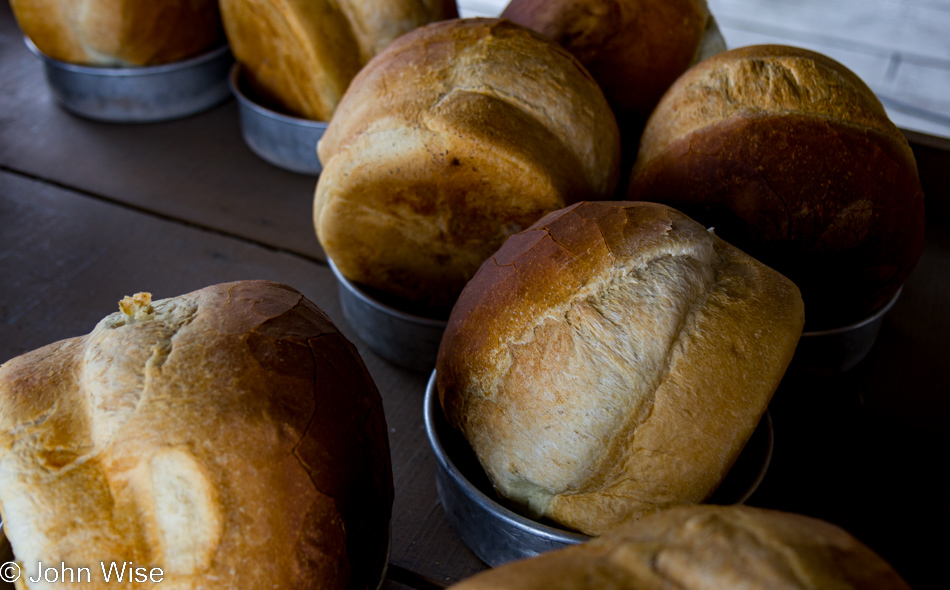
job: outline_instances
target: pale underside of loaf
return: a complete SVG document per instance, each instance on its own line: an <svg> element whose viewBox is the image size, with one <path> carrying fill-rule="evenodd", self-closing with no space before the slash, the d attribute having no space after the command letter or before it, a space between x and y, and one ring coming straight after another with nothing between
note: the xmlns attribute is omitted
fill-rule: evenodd
<svg viewBox="0 0 950 590"><path fill-rule="evenodd" d="M295 115L322 121L329 120L351 81L361 67L399 36L427 23L456 15L454 2L439 0L398 0L381 2L377 0L222 0L221 5L228 36L236 57L244 66L252 85L264 98L276 103Z"/></svg>
<svg viewBox="0 0 950 590"><path fill-rule="evenodd" d="M96 66L141 66L170 62L190 57L208 48L219 39L220 25L215 0L162 0L147 2L132 0L13 0L11 4L25 33L32 38L40 50L58 60Z"/></svg>
<svg viewBox="0 0 950 590"><path fill-rule="evenodd" d="M567 53L507 24L490 22L467 25L473 31L453 37L432 33L433 41L413 44L400 40L358 75L317 149L324 167L314 200L314 222L321 243L345 276L356 282L387 291L399 297L436 306L450 305L467 280L506 237L530 225L546 212L564 206L568 200L604 198L616 183L618 136L611 113L596 86Z"/></svg>
<svg viewBox="0 0 950 590"><path fill-rule="evenodd" d="M259 0L221 0L222 14L229 41L236 58L243 66L252 86L263 98L279 105L295 115L325 121L329 119L351 80L361 66L359 47L340 5L329 1L303 2L296 0L279 0L275 2Z"/></svg>
<svg viewBox="0 0 950 590"><path fill-rule="evenodd" d="M499 311L499 324L516 326L516 331L478 351L475 370L467 378L457 420L497 490L536 516L544 516L592 535L612 526L676 504L701 502L714 491L749 439L789 361L804 319L794 285L694 224L671 221L665 232L677 237L629 254L615 249L582 286L553 305L519 305L516 312ZM575 250L566 257L600 256Z"/></svg>
<svg viewBox="0 0 950 590"><path fill-rule="evenodd" d="M350 574L344 526L339 511L339 499L314 475L325 467L306 460L304 436L315 416L315 399L290 393L313 385L313 369L305 376L274 354L270 320L289 315L313 335L307 311L299 312L300 293L285 293L268 302L243 299L241 292L221 291L212 296L192 294L151 304L147 301L105 318L90 335L54 344L18 358L0 368L0 497L4 528L26 576L37 577L37 564L91 568L93 581L76 587L113 587L103 582L100 563L128 563L162 570L161 588L245 587L296 587L316 570L329 588L343 587ZM284 356L319 354L285 340L276 345ZM211 309L231 304L242 309L236 316L220 318Z"/></svg>

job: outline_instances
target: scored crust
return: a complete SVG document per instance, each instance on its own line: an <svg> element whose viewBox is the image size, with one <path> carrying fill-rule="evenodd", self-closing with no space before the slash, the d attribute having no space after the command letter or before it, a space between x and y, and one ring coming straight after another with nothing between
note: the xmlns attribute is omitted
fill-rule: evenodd
<svg viewBox="0 0 950 590"><path fill-rule="evenodd" d="M809 330L836 328L862 319L886 303L906 280L923 251L924 201L913 152L870 89L846 67L818 53L782 46L758 46L734 50L712 57L688 71L668 91L647 124L629 186L628 198L665 203L716 229L720 236L792 279L802 291L808 310Z"/></svg>
<svg viewBox="0 0 950 590"><path fill-rule="evenodd" d="M802 590L820 588L846 588L856 590L910 590L909 586L888 563L844 530L826 522L800 515L740 506L696 506L674 508L622 527L590 542L508 565L477 575L452 586L452 590L550 590L591 590L605 588L633 588L645 590L704 590L716 588L748 588Z"/></svg>
<svg viewBox="0 0 950 590"><path fill-rule="evenodd" d="M163 585L183 587L375 589L385 565L393 491L387 432L380 396L355 349L316 306L288 286L258 280L218 285L154 303L140 296L100 322L91 334L53 344L8 361L0 369L0 508L5 532L26 575L36 576L36 562L92 568L92 588L106 587L99 570L101 562L163 568Z"/></svg>
<svg viewBox="0 0 950 590"><path fill-rule="evenodd" d="M453 310L437 361L437 388L449 422L466 436L498 492L532 512L588 534L598 534L615 525L676 504L701 502L714 491L751 435L792 357L804 320L799 291L790 281L707 232L703 227L669 207L646 203L584 203L547 215L530 229L509 239L469 283Z"/></svg>
<svg viewBox="0 0 950 590"><path fill-rule="evenodd" d="M346 278L407 300L436 307L450 306L467 280L508 235L524 229L547 212L577 200L606 198L613 193L619 174L619 135L614 118L599 88L577 60L560 47L517 25L492 19L465 19L428 25L398 39L361 71L350 87L317 149L324 168L317 186L314 205L315 230L326 252Z"/></svg>

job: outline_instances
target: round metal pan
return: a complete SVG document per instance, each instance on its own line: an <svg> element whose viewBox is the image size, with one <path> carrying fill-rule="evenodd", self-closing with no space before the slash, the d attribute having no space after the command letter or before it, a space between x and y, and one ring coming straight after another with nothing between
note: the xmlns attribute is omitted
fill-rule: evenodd
<svg viewBox="0 0 950 590"><path fill-rule="evenodd" d="M424 401L424 418L429 441L437 460L436 485L441 504L450 523L467 546L488 565L495 567L514 560L526 558L588 540L588 536L535 521L515 513L499 503L490 483L473 452L461 435L449 426L441 409L435 385L436 374L433 370L427 388ZM736 463L715 493L707 502L714 504L742 504L749 498L763 479L772 455L774 436L770 414L766 412Z"/></svg>
<svg viewBox="0 0 950 590"><path fill-rule="evenodd" d="M887 313L894 306L902 291L902 287L885 305L866 319L844 327L829 330L804 332L797 346L793 360L789 369L789 373L823 377L828 377L846 372L864 359L873 347Z"/></svg>
<svg viewBox="0 0 950 590"><path fill-rule="evenodd" d="M218 105L230 96L227 81L228 72L233 61L229 48L225 45L193 58L163 65L139 67L96 67L72 64L53 59L40 52L28 38L24 38L27 46L43 63L48 85L53 95L67 111L89 119L119 123L139 123L165 121L193 115Z"/></svg>
<svg viewBox="0 0 950 590"><path fill-rule="evenodd" d="M255 100L244 79L242 67L237 63L233 66L229 80L231 91L238 100L242 134L247 145L257 155L274 166L297 173L318 176L322 171L322 166L316 151L317 144L322 137L327 127L327 122L304 119L283 114L266 107Z"/></svg>
<svg viewBox="0 0 950 590"><path fill-rule="evenodd" d="M328 259L330 268L338 280L340 297L344 317L360 338L377 354L395 364L414 371L428 371L434 366L439 347L447 322L415 315L398 310L375 299L343 276L332 261Z"/></svg>

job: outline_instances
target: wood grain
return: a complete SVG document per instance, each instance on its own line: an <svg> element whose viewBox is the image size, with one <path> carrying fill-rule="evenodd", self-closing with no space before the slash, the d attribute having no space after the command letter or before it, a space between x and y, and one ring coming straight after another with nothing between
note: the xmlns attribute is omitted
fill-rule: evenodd
<svg viewBox="0 0 950 590"><path fill-rule="evenodd" d="M463 545L445 519L435 490L435 461L424 434L422 403L427 375L402 370L373 355L352 333L342 316L336 282L328 268L301 257L139 212L14 174L0 173L0 362L55 341L88 333L102 317L116 310L119 299L139 291L149 291L157 299L185 293L211 284L244 279L267 279L291 284L327 312L346 336L355 342L382 394L390 433L396 493L394 509L392 563L430 579L448 583L486 567Z"/></svg>
<svg viewBox="0 0 950 590"><path fill-rule="evenodd" d="M318 260L326 259L314 234L312 223L312 201L317 179L280 170L261 160L247 148L241 136L236 105L233 100L200 115L173 122L135 125L122 125L89 121L69 114L57 105L48 90L40 60L26 49L7 2L0 2L0 167L92 193L151 212L242 237Z"/></svg>

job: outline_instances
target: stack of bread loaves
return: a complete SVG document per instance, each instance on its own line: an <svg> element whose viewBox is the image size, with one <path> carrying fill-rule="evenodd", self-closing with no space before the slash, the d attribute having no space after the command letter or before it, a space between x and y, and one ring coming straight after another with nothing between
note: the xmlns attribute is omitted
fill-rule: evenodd
<svg viewBox="0 0 950 590"><path fill-rule="evenodd" d="M110 588L100 569L129 564L133 573L146 572L152 587L191 588L372 589L378 586L388 559L388 535L393 493L387 430L379 393L357 353L322 312L295 290L276 283L249 281L214 286L155 303L144 293L120 302L121 311L104 318L89 335L52 344L9 361L0 368L0 506L4 529L26 578L39 578L37 563L89 570L81 587Z"/></svg>
<svg viewBox="0 0 950 590"><path fill-rule="evenodd" d="M450 317L437 362L437 387L448 422L465 435L497 492L534 517L544 517L587 534L598 535L615 526L676 505L702 502L716 489L749 439L792 357L803 326L803 305L795 285L675 210L653 203L586 202L549 214L527 230L512 237L482 267L463 292Z"/></svg>
<svg viewBox="0 0 950 590"><path fill-rule="evenodd" d="M450 307L467 281L508 236L525 228L546 213L577 201L607 198L613 193L619 174L619 136L615 119L598 86L579 62L564 49L519 26L493 19L464 19L428 25L402 37L377 56L354 79L317 149L325 167L317 186L314 207L315 230L325 250L346 278L410 302L438 308Z"/></svg>
<svg viewBox="0 0 950 590"><path fill-rule="evenodd" d="M329 120L347 87L362 66L399 36L427 23L459 16L454 0L219 0L225 27L235 57L242 65L249 84L262 99L294 115L320 121Z"/></svg>
<svg viewBox="0 0 950 590"><path fill-rule="evenodd" d="M599 590L604 588L701 590L716 589L806 590L835 588L857 590L910 590L909 586L888 563L845 531L826 522L794 514L743 507L721 507L703 506L675 508L617 529L602 537L584 544L515 563L473 577L453 586L451 590Z"/></svg>
<svg viewBox="0 0 950 590"><path fill-rule="evenodd" d="M806 50L779 46L758 46L732 50L702 62L683 75L666 94L647 124L629 187L629 198L660 202L676 207L707 226L714 226L718 234L789 277L802 289L810 330L834 328L863 319L894 296L919 259L923 249L924 201L914 156L904 136L888 118L880 102L859 78L836 61Z"/></svg>
<svg viewBox="0 0 950 590"><path fill-rule="evenodd" d="M223 41L217 0L86 0L82 2L71 0L11 0L11 5L20 27L41 52L54 59L71 63L98 66L147 66L177 61L196 55Z"/></svg>

